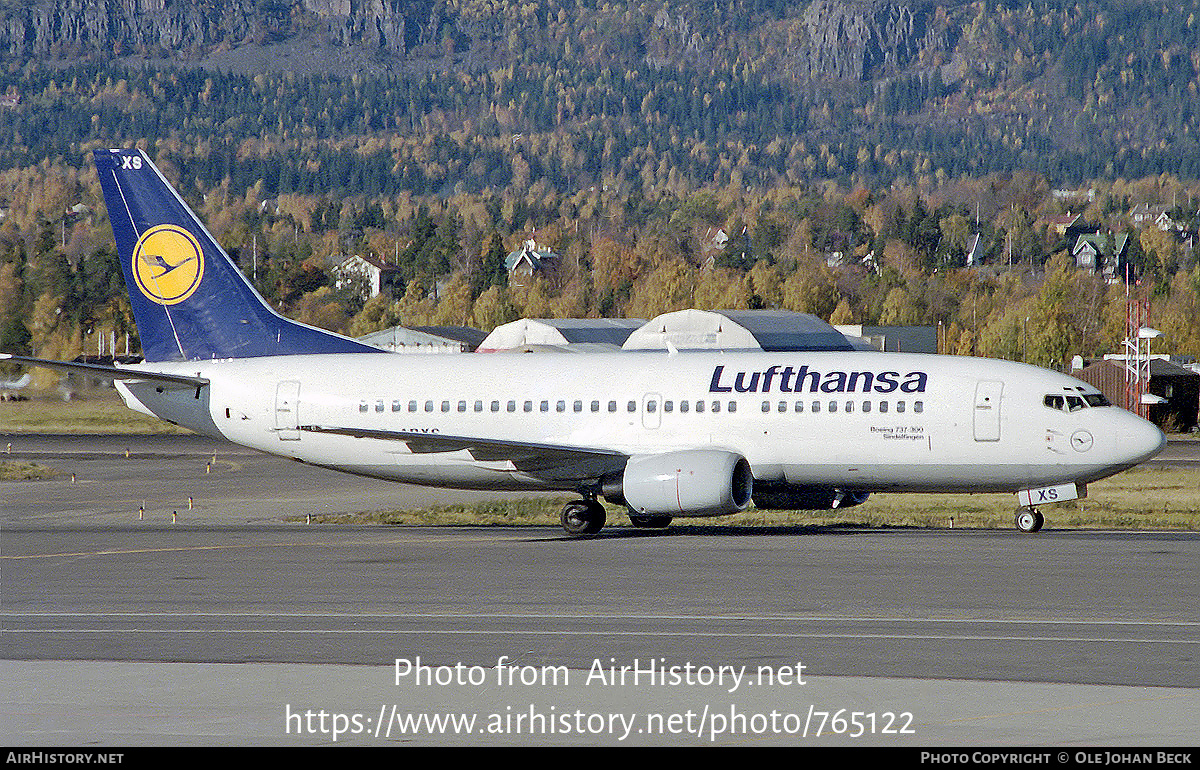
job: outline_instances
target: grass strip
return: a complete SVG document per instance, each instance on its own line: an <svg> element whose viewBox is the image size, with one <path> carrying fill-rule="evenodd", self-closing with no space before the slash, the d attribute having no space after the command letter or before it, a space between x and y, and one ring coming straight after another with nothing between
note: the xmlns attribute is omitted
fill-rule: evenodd
<svg viewBox="0 0 1200 770"><path fill-rule="evenodd" d="M673 525L753 527L837 527L1011 528L1017 504L1013 494L875 494L859 507L825 511L770 511L755 508L729 516L704 519L680 518ZM1049 527L1063 528L1200 530L1200 470L1151 468L1136 468L1089 486L1089 498L1041 508ZM558 525L560 508L570 498L542 497L423 508L313 517L315 523L444 526L503 526ZM624 507L607 504L608 526L630 526Z"/></svg>

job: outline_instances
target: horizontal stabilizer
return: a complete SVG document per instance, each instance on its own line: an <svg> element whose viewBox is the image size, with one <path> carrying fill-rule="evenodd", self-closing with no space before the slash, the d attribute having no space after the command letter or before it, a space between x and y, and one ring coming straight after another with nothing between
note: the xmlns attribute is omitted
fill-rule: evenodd
<svg viewBox="0 0 1200 770"><path fill-rule="evenodd" d="M210 380L202 377L156 372L71 361L58 361L0 353L0 361L10 361L21 364L48 368L61 371L82 373L103 378L126 381L143 381L154 382L168 388L198 388L209 384Z"/></svg>

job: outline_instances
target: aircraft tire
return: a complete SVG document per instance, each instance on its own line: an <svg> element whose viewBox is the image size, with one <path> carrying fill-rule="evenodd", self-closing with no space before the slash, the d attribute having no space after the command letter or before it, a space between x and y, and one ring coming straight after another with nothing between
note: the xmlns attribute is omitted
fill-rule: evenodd
<svg viewBox="0 0 1200 770"><path fill-rule="evenodd" d="M576 500L567 503L562 510L560 518L564 531L573 536L597 534L604 525L606 517L604 508L598 501Z"/></svg>
<svg viewBox="0 0 1200 770"><path fill-rule="evenodd" d="M1025 533L1034 533L1040 531L1044 524L1044 517L1036 508L1030 507L1022 507L1017 510L1015 517L1015 525L1018 530Z"/></svg>

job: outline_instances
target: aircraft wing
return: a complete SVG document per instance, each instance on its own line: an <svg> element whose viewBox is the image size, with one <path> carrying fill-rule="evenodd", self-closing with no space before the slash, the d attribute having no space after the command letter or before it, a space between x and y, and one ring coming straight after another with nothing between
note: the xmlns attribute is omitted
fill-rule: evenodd
<svg viewBox="0 0 1200 770"><path fill-rule="evenodd" d="M566 467L578 468L581 476L592 477L623 468L628 458L627 454L615 450L475 437L453 436L437 433L423 433L374 429L318 426L299 426L304 431L402 442L415 454L450 452L467 450L476 461L510 461L518 471L534 472Z"/></svg>
<svg viewBox="0 0 1200 770"><path fill-rule="evenodd" d="M192 389L208 385L210 381L206 378L197 376L181 375L71 361L59 361L0 353L0 360L70 372L77 372L116 380L153 382L167 388Z"/></svg>

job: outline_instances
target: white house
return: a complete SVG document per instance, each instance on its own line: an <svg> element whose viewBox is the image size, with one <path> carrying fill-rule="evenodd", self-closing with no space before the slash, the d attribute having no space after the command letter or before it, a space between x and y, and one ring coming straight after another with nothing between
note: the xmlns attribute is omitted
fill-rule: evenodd
<svg viewBox="0 0 1200 770"><path fill-rule="evenodd" d="M384 262L373 256L354 255L339 262L334 269L336 287L340 288L348 282L358 277L365 281L366 292L362 299L370 299L385 291L390 291L395 287L402 286L399 268Z"/></svg>

